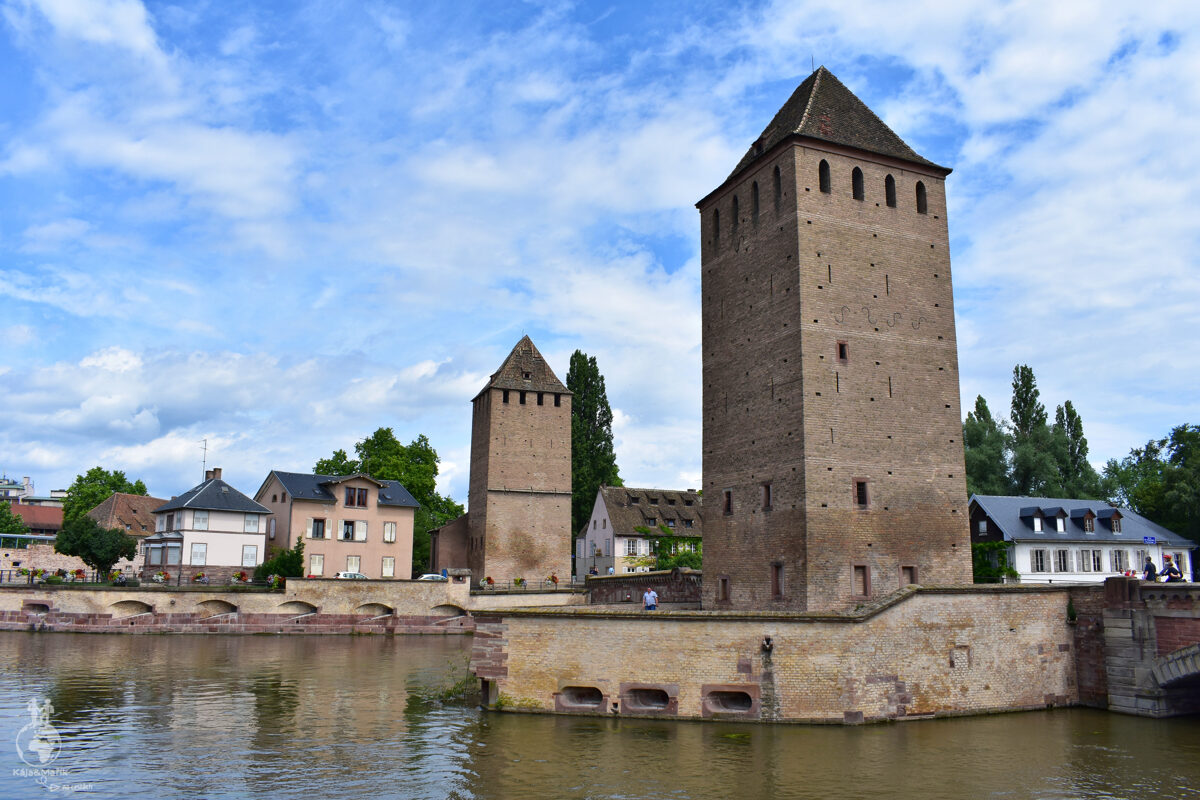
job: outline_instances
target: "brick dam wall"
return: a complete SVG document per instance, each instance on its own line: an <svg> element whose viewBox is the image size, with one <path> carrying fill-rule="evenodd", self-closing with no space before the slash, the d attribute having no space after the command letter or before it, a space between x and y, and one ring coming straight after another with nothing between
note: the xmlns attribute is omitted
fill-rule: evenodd
<svg viewBox="0 0 1200 800"><path fill-rule="evenodd" d="M471 669L483 682L485 702L494 708L547 712L822 723L851 723L1039 708L1077 704L1075 627L1067 619L1068 590L1058 587L909 588L869 607L843 614L688 611L650 612L603 609L544 609L477 613Z"/></svg>

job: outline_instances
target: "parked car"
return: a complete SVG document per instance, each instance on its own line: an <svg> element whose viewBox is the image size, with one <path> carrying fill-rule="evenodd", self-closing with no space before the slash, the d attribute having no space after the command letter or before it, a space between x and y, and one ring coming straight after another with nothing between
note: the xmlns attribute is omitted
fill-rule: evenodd
<svg viewBox="0 0 1200 800"><path fill-rule="evenodd" d="M440 574L431 573L429 574L424 574L418 577L417 580L422 581L448 581L447 577Z"/></svg>
<svg viewBox="0 0 1200 800"><path fill-rule="evenodd" d="M365 574L357 572L338 572L334 577L337 579L344 579L365 580L369 578Z"/></svg>

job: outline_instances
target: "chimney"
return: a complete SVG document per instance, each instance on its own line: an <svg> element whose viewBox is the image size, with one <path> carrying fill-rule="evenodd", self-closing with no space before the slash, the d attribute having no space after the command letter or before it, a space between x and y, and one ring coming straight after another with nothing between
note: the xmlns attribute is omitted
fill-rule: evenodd
<svg viewBox="0 0 1200 800"><path fill-rule="evenodd" d="M205 481L213 480L213 470L210 469L205 471Z"/></svg>
<svg viewBox="0 0 1200 800"><path fill-rule="evenodd" d="M221 479L222 472L222 468L212 468L212 479Z"/></svg>

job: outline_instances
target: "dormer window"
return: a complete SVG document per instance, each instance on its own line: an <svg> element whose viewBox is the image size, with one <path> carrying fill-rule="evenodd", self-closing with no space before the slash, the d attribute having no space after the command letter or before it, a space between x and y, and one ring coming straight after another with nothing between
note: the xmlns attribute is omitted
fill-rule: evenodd
<svg viewBox="0 0 1200 800"><path fill-rule="evenodd" d="M1114 533L1121 533L1121 520L1120 516L1114 515L1111 519L1111 528Z"/></svg>
<svg viewBox="0 0 1200 800"><path fill-rule="evenodd" d="M1033 532L1043 532L1042 518L1040 514L1032 516Z"/></svg>
<svg viewBox="0 0 1200 800"><path fill-rule="evenodd" d="M1090 533L1095 533L1095 525L1094 518L1090 516L1086 516L1083 521L1083 525L1085 532Z"/></svg>
<svg viewBox="0 0 1200 800"><path fill-rule="evenodd" d="M1056 532L1062 533L1065 532L1065 519L1061 516L1056 516L1055 519Z"/></svg>

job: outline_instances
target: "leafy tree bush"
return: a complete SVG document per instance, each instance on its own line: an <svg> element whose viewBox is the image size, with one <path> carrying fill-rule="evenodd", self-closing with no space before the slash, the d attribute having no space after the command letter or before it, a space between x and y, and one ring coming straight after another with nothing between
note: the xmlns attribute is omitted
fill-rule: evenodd
<svg viewBox="0 0 1200 800"><path fill-rule="evenodd" d="M87 565L100 575L107 575L120 559L133 559L137 550L137 539L118 529L104 529L90 517L81 516L65 524L56 537L55 551L61 554L78 557Z"/></svg>
<svg viewBox="0 0 1200 800"><path fill-rule="evenodd" d="M11 510L9 501L0 502L0 543L4 534L15 535L25 535L29 534L29 529L21 517L13 513ZM23 540L13 540L19 543Z"/></svg>
<svg viewBox="0 0 1200 800"><path fill-rule="evenodd" d="M63 511L64 525L82 517L113 494L117 492L144 496L148 494L146 487L142 481L129 482L123 471L109 471L98 466L92 468L82 475L78 475L68 490L68 497L64 500Z"/></svg>
<svg viewBox="0 0 1200 800"><path fill-rule="evenodd" d="M304 577L304 544L303 537L297 537L297 541L292 549L281 551L255 568L254 581L262 581L272 574L287 577Z"/></svg>

